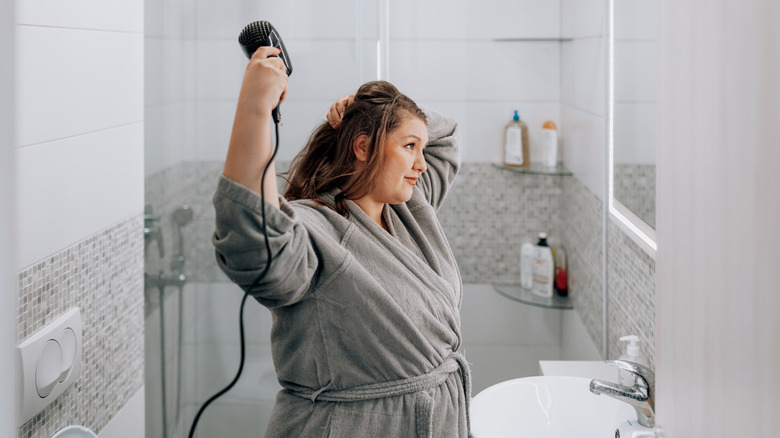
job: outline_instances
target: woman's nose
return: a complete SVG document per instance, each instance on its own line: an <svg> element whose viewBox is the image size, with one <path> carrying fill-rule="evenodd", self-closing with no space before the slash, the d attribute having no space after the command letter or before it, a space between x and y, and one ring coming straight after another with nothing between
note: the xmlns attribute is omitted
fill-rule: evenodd
<svg viewBox="0 0 780 438"><path fill-rule="evenodd" d="M427 163L426 163L424 155L422 151L419 151L416 156L414 164L414 169L420 171L421 173L426 171L427 169Z"/></svg>

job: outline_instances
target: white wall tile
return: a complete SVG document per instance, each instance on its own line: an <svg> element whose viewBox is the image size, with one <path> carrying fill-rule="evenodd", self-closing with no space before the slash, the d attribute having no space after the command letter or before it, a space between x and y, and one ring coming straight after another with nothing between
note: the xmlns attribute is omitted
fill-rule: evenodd
<svg viewBox="0 0 780 438"><path fill-rule="evenodd" d="M541 161L540 149L542 124L548 120L554 121L560 131L562 127L562 122L560 114L560 104L554 101L546 102L524 101L519 100L515 102L502 101L496 102L452 101L444 100L417 100L418 104L428 107L456 120L459 124L463 141L462 158L463 162L486 162L499 163L502 159L502 149L503 135L505 126L512 118L514 110L518 110L520 117L529 126L529 133L530 153L532 161Z"/></svg>
<svg viewBox="0 0 780 438"><path fill-rule="evenodd" d="M326 2L318 2L307 0L266 1L233 0L216 2L212 0L196 0L197 32L198 38L228 38L235 42L242 29L249 23L261 20L270 22L278 31L287 45L289 40L301 38L335 39L354 38L356 30L357 4L361 1L364 36L376 35L376 2L368 0L333 0Z"/></svg>
<svg viewBox="0 0 780 438"><path fill-rule="evenodd" d="M165 78L164 47L164 40L161 38L156 38L144 37L144 107L163 104L164 100Z"/></svg>
<svg viewBox="0 0 780 438"><path fill-rule="evenodd" d="M390 80L407 93L419 99L443 99L480 101L491 100L558 100L560 96L560 44L548 42L462 42L440 41L392 41L390 49Z"/></svg>
<svg viewBox="0 0 780 438"><path fill-rule="evenodd" d="M0 5L0 59L5 60L0 66L0 241L5 242L0 247L0 289L13 292L0 294L0 351L7 352L0 357L0 387L12 388L20 378L15 375L16 358L10 353L16 344L17 322L17 283L14 262L16 249L14 220L14 151L12 147L14 140L14 54L13 1L2 1ZM7 390L0 393L0 436L13 436L18 434L15 415L16 396L15 391Z"/></svg>
<svg viewBox="0 0 780 438"><path fill-rule="evenodd" d="M16 215L20 248L17 268L21 269L96 232L143 210L143 122L128 125L53 142L17 149L16 159L17 181L17 208Z"/></svg>
<svg viewBox="0 0 780 438"><path fill-rule="evenodd" d="M164 115L165 107L160 105L145 108L144 149L144 168L145 176L152 175L165 168L165 150L166 146L164 137L165 125Z"/></svg>
<svg viewBox="0 0 780 438"><path fill-rule="evenodd" d="M130 398L127 403L98 433L101 438L124 438L132 436L141 436L144 434L145 402L145 391L143 387Z"/></svg>
<svg viewBox="0 0 780 438"><path fill-rule="evenodd" d="M274 404L274 400L241 399L237 400L228 395L216 401L208 410L208 415L202 417L198 425L198 436L209 437L225 436L225 431L230 431L230 436L243 437L263 436L269 422ZM186 436L197 410L201 406L197 406L188 406L183 410L185 417L183 424L184 429L177 436ZM204 403L200 399L198 403Z"/></svg>
<svg viewBox="0 0 780 438"><path fill-rule="evenodd" d="M564 103L561 108L564 127L562 140L563 163L588 189L602 200L605 200L606 156L606 119Z"/></svg>
<svg viewBox="0 0 780 438"><path fill-rule="evenodd" d="M144 40L141 34L50 28L44 27L17 26L17 113L18 145L23 146L136 122L143 120L143 56ZM51 50L51 41L57 41L57 50Z"/></svg>
<svg viewBox="0 0 780 438"><path fill-rule="evenodd" d="M325 121L325 115L333 102L332 100L305 101L301 100L290 100L283 103L281 108L282 120L280 127L280 146L276 161L290 161L305 145L310 135L317 125ZM223 161L226 155L232 127L236 105L234 101L204 101L198 103L196 139L198 160L211 161Z"/></svg>
<svg viewBox="0 0 780 438"><path fill-rule="evenodd" d="M115 0L111 1L91 0L71 0L67 1L51 0L25 0L16 2L16 20L18 24L89 29L107 30L140 33L144 31L144 2L140 0ZM46 48L51 48L51 44L47 44Z"/></svg>
<svg viewBox="0 0 780 438"><path fill-rule="evenodd" d="M587 330L576 311L563 312L562 319L562 327L561 360L575 360L580 361L584 360L591 361L598 361L603 360L598 349L589 335Z"/></svg>
<svg viewBox="0 0 780 438"><path fill-rule="evenodd" d="M616 40L627 39L655 39L657 32L657 17L660 4L657 0L621 0L614 3L614 34Z"/></svg>
<svg viewBox="0 0 780 438"><path fill-rule="evenodd" d="M498 294L491 285L464 285L463 302L461 308L461 323L464 345L471 347L491 345L516 346L526 346L526 345L559 347L561 340L561 315L559 310L543 309L514 302Z"/></svg>
<svg viewBox="0 0 780 438"><path fill-rule="evenodd" d="M628 102L626 103L616 103L614 111L614 159L616 163L654 164L656 147L656 104L652 102Z"/></svg>
<svg viewBox="0 0 780 438"><path fill-rule="evenodd" d="M172 102L145 108L144 157L145 164L144 169L146 177L171 166L189 160L194 160L196 155L195 143L186 141L187 134L194 129L189 117L188 108L192 107L193 103L181 102Z"/></svg>
<svg viewBox="0 0 780 438"><path fill-rule="evenodd" d="M608 18L607 2L603 0L561 0L561 18L562 36L570 38L585 38L605 35Z"/></svg>
<svg viewBox="0 0 780 438"><path fill-rule="evenodd" d="M195 98L200 99L237 99L245 69L247 65L247 58L236 41L222 40L201 40L196 43L195 52L195 71L196 91Z"/></svg>
<svg viewBox="0 0 780 438"><path fill-rule="evenodd" d="M194 384L195 390L194 399L202 402L228 384L234 376L239 364L240 352L238 332L234 336L235 343L200 344L197 354L198 376ZM270 345L250 344L246 348L246 361L240 385L233 388L230 393L230 398L248 400L274 400L277 392L281 389L276 377L276 373L272 361ZM221 323L232 325L237 328L237 313L228 321L220 321Z"/></svg>
<svg viewBox="0 0 780 438"><path fill-rule="evenodd" d="M655 41L616 41L614 49L614 97L616 101L655 101L657 92L657 74L656 70L657 62L657 45Z"/></svg>
<svg viewBox="0 0 780 438"><path fill-rule="evenodd" d="M485 0L481 1L457 0L404 0L391 2L390 8L391 38L406 39L442 39L465 40L501 38L537 38L548 37L556 38L560 36L560 1L540 0Z"/></svg>
<svg viewBox="0 0 780 438"><path fill-rule="evenodd" d="M197 343L201 345L206 344L231 344L236 345L239 341L238 320L240 305L244 295L243 291L233 283L210 283L201 285L190 298L196 301L196 310L198 318L194 323ZM251 298L245 307L244 314L245 331L247 344L255 344L270 345L270 337L272 320L270 311L256 302Z"/></svg>
<svg viewBox="0 0 780 438"><path fill-rule="evenodd" d="M563 43L562 47L561 74L562 78L561 85L561 96L563 102L602 117L606 115L606 91L607 55L605 38L586 38Z"/></svg>
<svg viewBox="0 0 780 438"><path fill-rule="evenodd" d="M472 378L472 393L474 397L481 391L495 384L512 379L539 375L539 360L559 360L561 355L560 346L531 346L517 347L495 346L481 346L463 345L466 357L471 366Z"/></svg>
<svg viewBox="0 0 780 438"><path fill-rule="evenodd" d="M358 85L358 72L355 53L355 44L351 41L328 41L300 40L292 44L287 45L293 65L293 73L289 79L287 99L325 99L332 100L356 90ZM196 52L197 99L237 99L247 63L247 59L237 42L230 40L203 40L198 42Z"/></svg>

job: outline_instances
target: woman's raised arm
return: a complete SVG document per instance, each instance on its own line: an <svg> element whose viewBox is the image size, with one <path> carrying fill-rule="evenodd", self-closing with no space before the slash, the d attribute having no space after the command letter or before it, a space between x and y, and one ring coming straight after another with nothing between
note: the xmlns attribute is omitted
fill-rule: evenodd
<svg viewBox="0 0 780 438"><path fill-rule="evenodd" d="M273 152L271 133L271 111L284 100L287 88L287 75L283 61L275 56L281 51L273 47L260 47L253 55L246 69L240 92L223 174L227 178L248 188L260 195L262 174ZM272 162L265 177L264 196L266 201L279 209L278 191L275 167Z"/></svg>

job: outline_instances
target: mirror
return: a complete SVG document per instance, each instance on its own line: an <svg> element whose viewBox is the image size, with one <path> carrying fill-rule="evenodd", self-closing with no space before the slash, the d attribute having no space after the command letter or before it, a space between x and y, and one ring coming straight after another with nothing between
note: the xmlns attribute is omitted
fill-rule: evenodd
<svg viewBox="0 0 780 438"><path fill-rule="evenodd" d="M610 174L609 190L610 216L618 224L652 256L655 252L655 185L656 97L656 55L657 51L656 34L656 2L652 0L610 0L609 126Z"/></svg>

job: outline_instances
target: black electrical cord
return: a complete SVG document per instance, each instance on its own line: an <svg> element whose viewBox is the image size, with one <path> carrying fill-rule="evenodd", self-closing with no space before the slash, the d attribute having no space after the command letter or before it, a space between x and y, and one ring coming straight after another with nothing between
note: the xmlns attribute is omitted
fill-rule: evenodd
<svg viewBox="0 0 780 438"><path fill-rule="evenodd" d="M272 260L272 254L267 233L267 227L265 211L265 206L264 187L266 174L278 151L279 145L279 123L278 116L274 115L276 141L273 153L265 167L261 178L261 210L263 229L263 234L267 252L267 261L263 270L246 290L240 306L239 324L240 336L240 362L238 370L233 380L224 388L207 400L199 410L194 419L188 437L193 438L195 430L201 416L210 404L230 390L238 381L242 373L245 361L244 309L247 299L251 295L246 291L251 291L265 276L269 270Z"/></svg>

